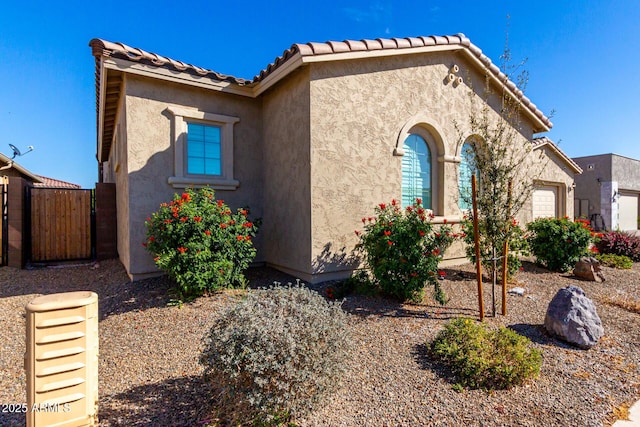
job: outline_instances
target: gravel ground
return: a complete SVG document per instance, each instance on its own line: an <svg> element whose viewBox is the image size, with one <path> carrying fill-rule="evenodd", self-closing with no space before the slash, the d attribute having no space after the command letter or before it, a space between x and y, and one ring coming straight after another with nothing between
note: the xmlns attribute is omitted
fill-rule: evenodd
<svg viewBox="0 0 640 427"><path fill-rule="evenodd" d="M448 320L461 316L477 316L476 286L471 265L447 269L443 286L451 301L445 308L428 302L422 304L400 304L386 299L361 296L348 296L343 306L350 315L355 345L342 388L321 410L295 423L302 426L609 426L621 409L640 398L640 315L603 302L611 297L631 301L640 299L640 263L629 272L604 268L607 280L604 284L579 281L568 274L556 274L527 263L514 284L526 288L525 297L508 295L508 316L491 317L491 288L485 284L486 323L509 326L533 341L545 354L539 379L509 391L454 391L451 381L425 355L426 346ZM211 388L201 380L202 369L198 362L203 337L218 311L238 298L237 293L229 292L198 300L181 308L167 305L166 290L172 285L165 277L130 283L120 263L116 260L87 265L23 270L0 267L0 404L25 403L25 376L23 365L25 327L24 305L41 294L79 290L93 290L99 294L100 314L99 417L101 426L203 426L212 412ZM591 350L579 350L547 336L542 327L547 305L558 289L572 284L581 286L596 303L605 328L605 337ZM276 280L285 283L293 278L267 268L251 269L248 275L253 286L265 286ZM24 426L24 414L0 413L0 426Z"/></svg>

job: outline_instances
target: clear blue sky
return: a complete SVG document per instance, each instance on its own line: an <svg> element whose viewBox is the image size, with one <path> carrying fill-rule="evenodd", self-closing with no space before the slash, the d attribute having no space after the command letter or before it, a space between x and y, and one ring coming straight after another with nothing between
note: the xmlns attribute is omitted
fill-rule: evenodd
<svg viewBox="0 0 640 427"><path fill-rule="evenodd" d="M494 1L378 1L268 2L158 1L116 0L108 2L68 1L26 1L4 2L0 12L0 152L10 156L9 142L24 151L30 145L36 146L34 151L18 159L19 163L34 173L78 183L90 188L97 181L94 61L87 43L94 37L117 41L189 63L239 77L251 78L293 43L300 42L464 33L497 64L504 47L508 14L510 46L514 60L528 59L525 68L531 73L526 95L546 114L555 109L554 128L548 134L571 157L612 152L640 159L640 85L636 76L640 68L640 2L635 0L615 1L584 0Z"/></svg>

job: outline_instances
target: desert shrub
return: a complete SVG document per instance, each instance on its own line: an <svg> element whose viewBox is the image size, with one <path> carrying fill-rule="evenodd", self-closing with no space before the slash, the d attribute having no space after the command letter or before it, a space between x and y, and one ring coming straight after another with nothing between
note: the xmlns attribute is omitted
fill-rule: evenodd
<svg viewBox="0 0 640 427"><path fill-rule="evenodd" d="M461 318L452 321L445 326L444 330L440 331L430 346L431 353L440 362L450 369L460 385L472 388L489 389L506 389L521 384L527 379L536 377L539 373L542 361L542 353L537 349L533 348L529 339L519 335L512 330L502 327L496 330L488 328L485 324L477 323L470 319Z"/></svg>
<svg viewBox="0 0 640 427"><path fill-rule="evenodd" d="M628 233L616 231L610 231L602 234L596 244L598 251L603 254L623 255L631 259L636 262L640 262L640 237L632 235Z"/></svg>
<svg viewBox="0 0 640 427"><path fill-rule="evenodd" d="M232 287L243 287L245 283L244 272L257 253L251 241L257 230L256 222L248 220L248 209L239 209L234 214L223 200L215 200L213 191L207 187L197 191L188 188L183 194L175 194L171 203L162 203L158 211L152 214L145 222L147 238L143 245L153 254L156 265L170 276L178 285L177 290L179 297L188 299L199 296L206 292Z"/></svg>
<svg viewBox="0 0 640 427"><path fill-rule="evenodd" d="M515 219L513 219L509 227L508 236L509 249L507 265L507 274L508 278L513 277L519 270L521 266L521 257L529 256L529 246L527 241L524 236L524 230L520 227ZM487 221L479 223L480 245L480 250L483 268L493 274L493 264L492 260L493 256L493 246L483 228ZM472 263L476 263L474 234L473 221L465 217L461 224L463 233L462 236L466 245L465 250L466 256ZM496 239L496 246L500 248L500 252L495 256L503 256L502 249L504 242L504 234L501 239ZM498 260L496 266L496 273L500 278L502 274L502 261Z"/></svg>
<svg viewBox="0 0 640 427"><path fill-rule="evenodd" d="M572 221L566 217L562 218L539 218L528 224L527 228L531 233L528 239L531 251L539 263L551 270L564 272L570 270L581 257L588 254L588 249L595 236L587 221L583 220Z"/></svg>
<svg viewBox="0 0 640 427"><path fill-rule="evenodd" d="M607 254L599 254L595 256L597 260L604 265L609 267L621 269L631 269L633 265L632 259L628 257L623 255Z"/></svg>
<svg viewBox="0 0 640 427"><path fill-rule="evenodd" d="M248 408L247 417L253 421L266 422L276 416L280 419L307 414L314 409L336 389L345 370L345 364L351 345L346 323L347 318L339 303L327 301L317 293L299 285L294 286L288 285L253 291L244 300L229 308L216 319L212 328L205 338L205 348L199 360L205 366L205 376L216 383L226 384L227 390L223 393L228 399L225 405L235 405L237 416L242 417L242 408Z"/></svg>
<svg viewBox="0 0 640 427"><path fill-rule="evenodd" d="M422 202L418 197L413 205L402 209L394 199L389 205L382 203L375 207L375 217L363 218L364 232L356 231L361 240L357 247L365 252L365 261L372 275L371 286L378 288L386 295L402 300L422 301L424 288L427 283L433 286L435 299L443 305L447 300L437 280L437 268L446 249L450 246L454 239L451 226L446 224L435 228L431 221L434 216L421 206Z"/></svg>

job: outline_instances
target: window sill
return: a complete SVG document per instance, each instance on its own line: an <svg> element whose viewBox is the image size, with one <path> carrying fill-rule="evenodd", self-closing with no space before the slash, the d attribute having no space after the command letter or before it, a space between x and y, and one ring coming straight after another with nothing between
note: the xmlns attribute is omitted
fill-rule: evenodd
<svg viewBox="0 0 640 427"><path fill-rule="evenodd" d="M199 188L207 186L217 190L236 190L239 186L239 181L235 180L230 180L222 178L209 177L178 177L174 176L168 178L168 183L175 188L186 188L188 187Z"/></svg>

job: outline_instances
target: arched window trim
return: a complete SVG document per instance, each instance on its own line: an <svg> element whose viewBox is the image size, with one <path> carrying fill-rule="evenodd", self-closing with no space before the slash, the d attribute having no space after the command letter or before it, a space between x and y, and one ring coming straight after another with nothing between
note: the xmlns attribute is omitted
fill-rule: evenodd
<svg viewBox="0 0 640 427"><path fill-rule="evenodd" d="M430 209L434 212L435 216L439 214L441 204L440 199L440 192L441 180L439 176L440 162L439 160L440 154L438 147L434 138L428 130L419 125L414 125L405 133L404 138L399 146L401 149L399 154L397 148L395 154L403 157L405 153L403 148L404 142L409 136L414 134L420 136L425 141L430 153L430 166L431 172L430 176L431 180L431 205Z"/></svg>

